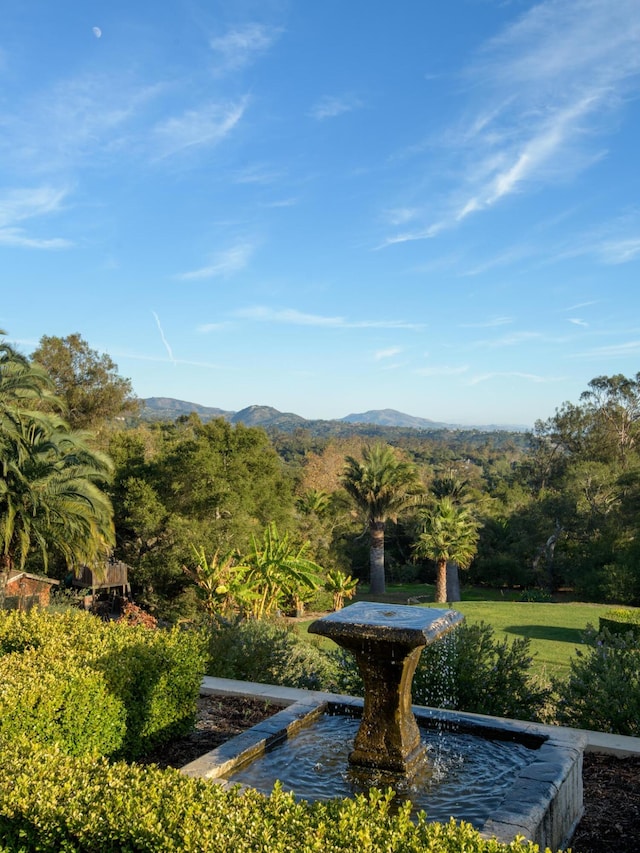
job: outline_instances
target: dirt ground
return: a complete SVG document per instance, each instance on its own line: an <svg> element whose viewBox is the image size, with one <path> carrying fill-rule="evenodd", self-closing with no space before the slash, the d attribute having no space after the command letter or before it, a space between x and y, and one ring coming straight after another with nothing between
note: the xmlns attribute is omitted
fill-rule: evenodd
<svg viewBox="0 0 640 853"><path fill-rule="evenodd" d="M583 780L584 784L584 815L573 838L571 848L574 853L640 853L640 757L622 759L598 754L586 754L584 758ZM196 731L151 756L147 759L162 766L179 767L275 713L279 708L260 700L213 696L200 698Z"/></svg>

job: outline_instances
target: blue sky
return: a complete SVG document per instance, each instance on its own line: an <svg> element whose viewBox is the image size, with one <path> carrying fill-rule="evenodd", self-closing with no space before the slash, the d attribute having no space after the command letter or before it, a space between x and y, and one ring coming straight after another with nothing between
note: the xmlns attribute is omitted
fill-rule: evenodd
<svg viewBox="0 0 640 853"><path fill-rule="evenodd" d="M259 403L315 419L386 407L450 423L528 424L549 417L564 400L576 402L592 377L640 371L640 0L471 0L375 2L360 0L168 0L164 2L3 0L0 44L0 327L26 353L45 335L80 333L96 350L110 354L139 397L168 396L232 410Z"/></svg>

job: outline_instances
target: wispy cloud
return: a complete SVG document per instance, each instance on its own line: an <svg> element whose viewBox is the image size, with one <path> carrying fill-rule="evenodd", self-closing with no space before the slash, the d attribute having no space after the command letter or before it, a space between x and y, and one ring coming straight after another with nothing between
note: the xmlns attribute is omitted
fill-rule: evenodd
<svg viewBox="0 0 640 853"><path fill-rule="evenodd" d="M579 257L590 257L604 265L620 265L635 261L640 255L640 214L636 209L623 215L600 223L595 227L574 236L562 245L555 247L551 254L550 260L560 262Z"/></svg>
<svg viewBox="0 0 640 853"><path fill-rule="evenodd" d="M565 311L573 311L598 304L599 304L600 300L588 300L590 301L585 301L574 304L568 307Z"/></svg>
<svg viewBox="0 0 640 853"><path fill-rule="evenodd" d="M206 334L217 331L220 331L230 326L230 323L223 321L221 322L215 322L201 324L197 326L197 331L200 333Z"/></svg>
<svg viewBox="0 0 640 853"><path fill-rule="evenodd" d="M581 358L598 359L611 357L615 358L633 356L640 354L640 339L621 342L594 348L588 351L573 354L571 358Z"/></svg>
<svg viewBox="0 0 640 853"><path fill-rule="evenodd" d="M640 255L640 235L624 239L604 241L598 249L600 256L605 263L616 265L626 263L635 259Z"/></svg>
<svg viewBox="0 0 640 853"><path fill-rule="evenodd" d="M147 136L146 109L164 93L167 87L162 84L136 85L125 74L113 75L82 74L68 79L57 80L20 103L19 108L1 119L0 148L6 161L12 163L16 169L24 169L32 174L51 174L79 166L93 167L111 159L125 148L130 152ZM142 125L144 129L137 138L136 131Z"/></svg>
<svg viewBox="0 0 640 853"><path fill-rule="evenodd" d="M469 371L469 367L466 365L461 366L439 365L419 368L414 371L418 375L431 377L444 376L450 376L461 375Z"/></svg>
<svg viewBox="0 0 640 853"><path fill-rule="evenodd" d="M462 76L473 95L474 109L455 126L439 131L440 142L434 138L427 153L432 164L439 155L442 167L454 160L458 168L443 171L460 177L443 183L436 203L428 205L431 220L407 233L387 237L386 244L431 238L444 228L450 228L511 196L569 179L604 156L598 138L612 130L612 115L623 108L628 97L637 96L640 80L640 20L635 0L544 0L522 14L496 37L486 43ZM618 247L624 260L627 251L636 256L635 245Z"/></svg>
<svg viewBox="0 0 640 853"><path fill-rule="evenodd" d="M483 321L468 323L460 323L459 328L487 328L498 327L510 324L514 322L513 317L503 316L499 316Z"/></svg>
<svg viewBox="0 0 640 853"><path fill-rule="evenodd" d="M313 118L321 121L330 118L334 118L362 107L362 102L356 97L352 95L332 96L325 95L311 108L309 115Z"/></svg>
<svg viewBox="0 0 640 853"><path fill-rule="evenodd" d="M210 46L216 58L216 71L221 72L237 70L247 65L266 52L284 31L280 28L256 23L249 23L229 29L222 35L210 39Z"/></svg>
<svg viewBox="0 0 640 853"><path fill-rule="evenodd" d="M256 321L291 325L354 329L359 328L378 328L417 329L422 328L422 324L408 323L404 321L388 320L379 321L361 320L349 320L343 317L335 316L330 317L305 313L294 309L282 309L278 310L262 306L256 306L237 310L234 315L241 318Z"/></svg>
<svg viewBox="0 0 640 853"><path fill-rule="evenodd" d="M230 134L244 115L249 99L245 97L237 102L225 104L211 103L197 109L187 110L180 116L175 116L162 121L155 126L153 133L158 149L158 157L162 159L195 147L211 146L219 143Z"/></svg>
<svg viewBox="0 0 640 853"><path fill-rule="evenodd" d="M15 189L4 193L0 198L0 228L16 222L49 214L60 210L62 203L69 191L65 188L56 188L45 186L31 189Z"/></svg>
<svg viewBox="0 0 640 853"><path fill-rule="evenodd" d="M520 331L492 339L473 342L476 347L497 348L515 346L527 343L533 340L539 339L543 337L541 332Z"/></svg>
<svg viewBox="0 0 640 853"><path fill-rule="evenodd" d="M68 193L66 188L44 187L10 190L0 197L0 244L14 247L47 250L67 248L74 244L66 238L33 236L23 227L16 224L60 212L64 200Z"/></svg>
<svg viewBox="0 0 640 853"><path fill-rule="evenodd" d="M216 254L211 263L203 267L190 271L178 274L174 277L179 280L187 281L208 279L220 277L225 277L238 272L247 266L255 250L256 245L244 241Z"/></svg>
<svg viewBox="0 0 640 853"><path fill-rule="evenodd" d="M541 383L553 383L565 380L563 377L548 377L522 372L514 371L512 372L490 372L478 375L468 380L468 385L476 385L481 383L498 379L507 379L514 378L519 380L523 380L538 384Z"/></svg>
<svg viewBox="0 0 640 853"><path fill-rule="evenodd" d="M575 325L582 327L588 327L589 325L585 320L577 318L568 318L568 322Z"/></svg>
<svg viewBox="0 0 640 853"><path fill-rule="evenodd" d="M63 238L40 238L28 236L23 229L13 228L0 229L0 245L19 248L25 248L45 250L55 250L69 248L73 246L73 241Z"/></svg>
<svg viewBox="0 0 640 853"><path fill-rule="evenodd" d="M402 352L402 348L398 347L392 347L387 349L379 350L373 354L376 361L392 358L398 355Z"/></svg>

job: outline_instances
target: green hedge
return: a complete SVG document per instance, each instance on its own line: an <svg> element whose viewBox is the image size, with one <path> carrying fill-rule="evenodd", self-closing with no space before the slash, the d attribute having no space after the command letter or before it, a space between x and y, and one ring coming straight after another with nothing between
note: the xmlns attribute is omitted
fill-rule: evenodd
<svg viewBox="0 0 640 853"><path fill-rule="evenodd" d="M124 707L121 701L109 691L103 674L74 662L67 662L48 652L31 649L22 653L14 652L0 657L0 745L9 743L27 731L32 740L44 745L63 744L66 751L73 755L113 755L122 748L126 731Z"/></svg>
<svg viewBox="0 0 640 853"><path fill-rule="evenodd" d="M613 634L623 634L631 632L636 636L640 638L640 609L625 609L619 608L608 611L599 618L599 626L600 632L606 630Z"/></svg>
<svg viewBox="0 0 640 853"><path fill-rule="evenodd" d="M87 685L84 702L94 713L84 722L95 734L85 736L87 752L94 752L99 742L98 730L105 727L104 753L129 758L136 758L192 728L206 658L205 641L200 634L175 628L168 631L115 623L105 623L93 616L79 611L51 612L33 609L30 613L0 613L0 661L8 668L21 657L21 679L28 680L30 671L34 681L43 683L43 697L51 689L59 705L57 716L68 720L87 713L82 707L83 684ZM24 713L14 721L12 731L41 732L45 743L51 742L51 730L47 728L42 718L33 729L32 718L36 710L29 712L25 705ZM83 740L78 731L59 726L57 732L60 746L74 754L82 751ZM65 686L55 689L47 678L47 669L55 671ZM121 732L119 745L113 715L118 706Z"/></svg>
<svg viewBox="0 0 640 853"><path fill-rule="evenodd" d="M369 797L310 804L276 789L269 798L251 790L226 792L218 785L181 776L177 771L69 757L58 751L35 749L25 743L6 751L0 764L0 836L4 851L50 853L116 853L174 853L315 853L399 851L412 853L536 853L538 846L515 841L508 845L482 839L469 824L429 824L422 817L413 823L405 807L395 814L388 797L374 791Z"/></svg>

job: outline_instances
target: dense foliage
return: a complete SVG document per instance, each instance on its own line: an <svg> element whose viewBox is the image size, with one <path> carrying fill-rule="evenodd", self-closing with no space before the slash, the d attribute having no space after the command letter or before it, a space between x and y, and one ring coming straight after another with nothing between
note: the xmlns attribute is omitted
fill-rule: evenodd
<svg viewBox="0 0 640 853"><path fill-rule="evenodd" d="M103 853L111 850L120 853L172 853L292 853L319 853L399 851L410 853L536 853L538 846L518 840L505 844L481 838L477 830L465 823L428 823L424 815L412 822L408 808L393 809L390 798L375 791L366 797L309 804L277 789L268 798L250 789L226 791L203 780L189 779L176 771L68 757L62 753L20 743L3 755L0 773L0 851L51 853Z"/></svg>
<svg viewBox="0 0 640 853"><path fill-rule="evenodd" d="M103 490L111 470L110 460L92 447L86 436L73 431L57 412L61 402L52 393L53 383L46 373L0 339L0 607L9 575L14 568L24 568L34 555L45 571L52 560L59 557L66 569L77 569L80 564L98 565L104 561L114 541L111 501Z"/></svg>
<svg viewBox="0 0 640 853"><path fill-rule="evenodd" d="M138 405L133 393L130 381L118 375L117 366L108 354L101 354L90 348L88 343L76 332L64 338L53 336L43 336L32 356L33 361L44 368L53 381L56 394L63 401L65 416L72 429L97 429L109 420L136 412Z"/></svg>
<svg viewBox="0 0 640 853"><path fill-rule="evenodd" d="M212 629L209 650L208 674L213 676L289 686L299 688L333 691L341 687L338 670L339 665L337 657L302 639L292 627L281 623L262 620L248 620L215 625Z"/></svg>
<svg viewBox="0 0 640 853"><path fill-rule="evenodd" d="M278 432L216 418L204 423L194 413L170 422L116 421L134 402L129 383L117 375L116 366L75 334L64 338L44 337L34 355L47 370L3 344L0 348L0 435L4 469L0 487L0 507L5 563L28 556L29 568L38 571L51 565L60 578L69 564L92 556L77 550L81 542L109 549L113 540L108 502L98 494L105 489L109 463L97 452L97 439L115 463L109 493L115 516L116 557L127 562L136 600L164 619L195 618L199 610L193 548L203 549L207 560L234 554L237 568L271 525L310 561L323 568L318 581L323 586L332 570L382 589L387 580L439 580L440 598L458 599L458 567L469 583L555 592L567 586L582 598L626 604L640 604L640 542L636 535L640 495L640 377L598 376L575 403L567 402L528 435L475 431L427 431L346 424ZM62 516L51 504L63 477L80 498L62 509L76 514L74 523L54 526L49 521ZM445 516L435 510L450 502L471 536L461 540L458 522L445 542L436 523ZM76 425L90 425L98 437L83 436L61 424L55 408L64 405Z"/></svg>
<svg viewBox="0 0 640 853"><path fill-rule="evenodd" d="M605 629L598 633L593 629L587 633L588 646L585 651L578 650L571 662L570 676L566 682L558 686L559 700L556 713L558 722L566 725L611 733L640 737L640 636L631 630L625 634L611 633Z"/></svg>
<svg viewBox="0 0 640 853"><path fill-rule="evenodd" d="M0 612L0 737L14 738L22 732L36 742L56 745L70 754L107 754L134 758L192 728L205 663L204 642L198 633L177 629L155 630L111 622L106 624L95 617L76 610L57 612L35 610L28 613Z"/></svg>

